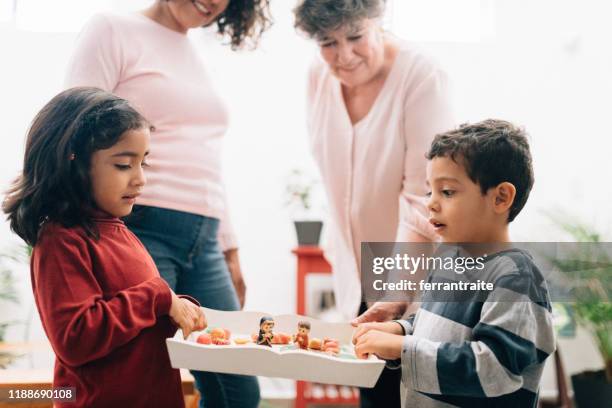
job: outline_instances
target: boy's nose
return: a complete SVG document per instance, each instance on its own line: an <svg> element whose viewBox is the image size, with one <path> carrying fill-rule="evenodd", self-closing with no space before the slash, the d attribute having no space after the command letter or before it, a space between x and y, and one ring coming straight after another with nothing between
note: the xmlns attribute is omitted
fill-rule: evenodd
<svg viewBox="0 0 612 408"><path fill-rule="evenodd" d="M433 195L429 197L429 199L426 205L427 209L431 212L439 212L440 208L440 207L437 201L435 199L434 201Z"/></svg>

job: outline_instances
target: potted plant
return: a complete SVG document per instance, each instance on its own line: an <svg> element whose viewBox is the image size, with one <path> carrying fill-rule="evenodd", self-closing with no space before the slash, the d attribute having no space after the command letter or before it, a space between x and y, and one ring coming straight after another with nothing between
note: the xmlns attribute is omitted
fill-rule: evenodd
<svg viewBox="0 0 612 408"><path fill-rule="evenodd" d="M578 323L589 331L593 335L604 362L604 369L597 371L586 371L572 376L572 383L576 402L579 408L596 408L609 406L612 396L612 305L610 297L612 290L612 260L608 252L584 246L581 252L572 253L572 260L552 260L556 267L570 278L575 278L574 272L580 270L580 276L573 280L572 291L575 299L573 304L574 314ZM583 242L602 243L600 235L590 227L582 223L574 221L568 221L560 217L551 217L557 224L577 242ZM597 266L584 268L585 262Z"/></svg>
<svg viewBox="0 0 612 408"><path fill-rule="evenodd" d="M313 198L316 181L312 178L304 174L304 172L298 169L294 169L290 174L286 187L286 205L294 214L294 223L297 235L298 245L302 246L313 245L318 245L323 224L320 219L313 219Z"/></svg>

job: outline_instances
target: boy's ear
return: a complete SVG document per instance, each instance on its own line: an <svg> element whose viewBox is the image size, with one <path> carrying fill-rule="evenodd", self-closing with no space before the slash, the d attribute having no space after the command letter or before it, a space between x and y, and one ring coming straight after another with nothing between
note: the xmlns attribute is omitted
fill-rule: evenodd
<svg viewBox="0 0 612 408"><path fill-rule="evenodd" d="M502 214L510 210L516 196L516 190L515 186L511 183L507 182L502 182L494 188L493 196L494 198L494 210L496 214Z"/></svg>

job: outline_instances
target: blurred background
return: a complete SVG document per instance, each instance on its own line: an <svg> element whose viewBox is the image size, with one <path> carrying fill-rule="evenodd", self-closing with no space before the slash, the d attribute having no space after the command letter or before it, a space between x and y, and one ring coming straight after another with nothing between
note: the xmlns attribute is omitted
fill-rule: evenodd
<svg viewBox="0 0 612 408"><path fill-rule="evenodd" d="M525 127L530 135L537 182L526 207L510 230L515 241L560 241L568 239L547 215L552 212L585 222L610 240L612 225L612 166L611 161L612 133L608 126L612 113L612 47L611 2L601 0L389 0L384 25L397 36L420 44L425 52L435 56L451 77L457 123L476 121L491 117L507 119ZM293 223L296 214L286 203L292 170L298 169L311 181L318 175L310 156L305 127L305 93L307 68L319 50L294 30L292 12L295 0L271 0L275 23L256 51L233 52L218 41L214 32L203 30L192 34L208 69L230 110L231 124L224 144L224 174L233 220L239 239L242 266L248 288L246 309L279 314L296 312L296 260L291 251L297 244ZM99 11L130 12L147 7L152 0L54 0L0 0L0 186L4 192L21 167L26 132L32 117L53 96L61 90L65 69L79 31L91 15ZM11 292L20 303L0 297L0 324L18 321L3 332L4 342L45 342L31 294L27 262L3 258L12 275ZM603 366L603 362L589 334L579 329L561 340L566 375ZM318 276L309 282L309 307L324 308L334 303L327 294L331 287L328 277ZM293 381L262 380L262 393L269 400L293 399ZM53 359L48 349L39 351L12 362L10 367L51 367ZM20 243L3 220L0 224L0 247L5 254L18 254ZM325 200L315 181L312 194L315 217L325 219ZM555 382L552 369L548 369L542 392L554 392Z"/></svg>

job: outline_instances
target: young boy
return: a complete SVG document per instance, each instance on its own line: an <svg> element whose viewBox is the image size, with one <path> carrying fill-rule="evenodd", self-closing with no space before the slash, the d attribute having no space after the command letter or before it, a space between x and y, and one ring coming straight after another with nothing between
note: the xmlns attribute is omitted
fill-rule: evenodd
<svg viewBox="0 0 612 408"><path fill-rule="evenodd" d="M436 137L428 154L427 182L431 190L428 206L430 221L444 243L470 243L498 249L484 257L482 276L494 283L492 292L479 292L479 300L457 302L435 301L431 293L423 293L421 306L413 320L361 324L353 338L358 356L364 357L372 353L384 359L401 361L402 380L407 392L404 406L409 407L535 407L544 361L555 349L549 298L544 279L528 253L511 247L508 226L525 205L533 183L532 159L524 132L506 121L487 120L473 125L466 125ZM436 282L436 271L430 271L428 282Z"/></svg>

